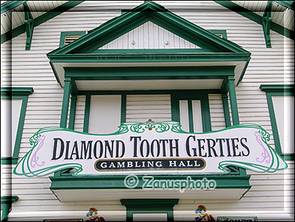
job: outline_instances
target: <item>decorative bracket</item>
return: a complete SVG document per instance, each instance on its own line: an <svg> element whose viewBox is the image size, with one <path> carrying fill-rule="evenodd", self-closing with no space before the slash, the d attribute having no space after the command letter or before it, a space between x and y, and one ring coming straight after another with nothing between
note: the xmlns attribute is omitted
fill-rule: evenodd
<svg viewBox="0 0 295 222"><path fill-rule="evenodd" d="M26 43L25 48L26 50L30 50L31 46L32 39L33 35L34 25L34 20L29 8L26 1L23 5L24 7L25 22L26 32Z"/></svg>
<svg viewBox="0 0 295 222"><path fill-rule="evenodd" d="M268 0L264 13L262 19L262 25L264 34L265 42L267 48L271 48L271 40L270 33L271 19L272 1Z"/></svg>

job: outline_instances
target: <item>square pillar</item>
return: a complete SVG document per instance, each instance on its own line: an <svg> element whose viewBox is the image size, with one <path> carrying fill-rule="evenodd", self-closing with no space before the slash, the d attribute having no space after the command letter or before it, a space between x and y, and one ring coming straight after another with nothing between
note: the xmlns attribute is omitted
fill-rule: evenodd
<svg viewBox="0 0 295 222"><path fill-rule="evenodd" d="M60 127L62 128L66 128L67 126L67 122L69 107L70 96L71 94L72 84L71 79L65 79L64 82L64 92L62 106L60 122Z"/></svg>
<svg viewBox="0 0 295 222"><path fill-rule="evenodd" d="M238 111L237 100L235 88L234 77L232 76L228 76L227 79L227 83L228 89L230 100L231 107L232 121L233 125L238 125L239 123L239 116Z"/></svg>

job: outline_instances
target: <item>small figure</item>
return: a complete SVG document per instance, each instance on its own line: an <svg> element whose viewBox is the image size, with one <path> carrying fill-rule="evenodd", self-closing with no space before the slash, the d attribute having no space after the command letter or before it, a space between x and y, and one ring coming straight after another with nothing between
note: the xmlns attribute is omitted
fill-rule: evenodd
<svg viewBox="0 0 295 222"><path fill-rule="evenodd" d="M87 216L87 218L86 222L105 222L105 219L102 217L98 215L97 210L96 208L90 208L86 216Z"/></svg>
<svg viewBox="0 0 295 222"><path fill-rule="evenodd" d="M207 210L205 206L203 205L199 205L197 209L195 211L197 215L195 218L195 221L198 222L215 222L215 221L214 217L206 212Z"/></svg>

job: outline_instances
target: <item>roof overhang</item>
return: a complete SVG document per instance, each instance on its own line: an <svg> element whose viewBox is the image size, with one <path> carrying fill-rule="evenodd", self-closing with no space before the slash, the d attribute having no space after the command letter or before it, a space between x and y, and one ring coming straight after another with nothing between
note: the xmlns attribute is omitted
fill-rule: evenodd
<svg viewBox="0 0 295 222"><path fill-rule="evenodd" d="M194 199L198 196L198 199L207 199L238 200L242 198L243 196L251 187L249 183L250 176L237 174L237 175L162 175L154 175L153 180L186 180L189 178L192 180L201 180L205 178L209 180L216 180L216 188L211 190L193 189L182 189L175 187L171 187L168 189L151 189L143 187L146 179L143 175L137 175L138 181L138 186L133 189L127 188L124 182L126 180L124 175L87 176L55 175L49 178L52 182L50 188L57 198L62 202L73 201L87 201L108 200L138 198L177 198Z"/></svg>
<svg viewBox="0 0 295 222"><path fill-rule="evenodd" d="M166 53L143 53L142 51L136 54L136 51L127 53L123 49L121 53L99 54L82 55L77 54L68 56L55 55L49 56L51 65L57 80L63 88L64 80L66 76L64 71L75 68L80 69L96 68L98 70L105 68L113 68L115 69L128 67L133 68L152 67L161 69L161 67L171 67L176 69L180 67L195 67L195 69L207 67L218 69L221 67L233 68L233 72L229 72L228 75L234 75L236 85L241 81L250 59L250 55L239 55L228 53L209 53L195 54L192 49L189 55L185 49L186 53L181 53L181 50L172 50L167 49ZM137 76L131 77L125 76L123 73L112 80L121 80L119 79L129 80L144 79L144 76ZM160 76L154 76L155 79L168 79ZM86 75L82 75L80 78L87 79ZM187 78L183 75L179 75L178 78ZM196 79L201 77L195 76ZM211 78L209 74L208 78ZM200 78L206 78L203 76ZM99 80L98 76L97 80Z"/></svg>
<svg viewBox="0 0 295 222"><path fill-rule="evenodd" d="M195 24L180 17L155 2L148 1L135 8L117 17L110 20L98 27L90 31L75 41L69 44L55 50L47 54L57 79L62 87L66 69L75 67L78 68L85 68L94 67L98 70L102 67L182 67L186 66L219 68L217 67L234 67L234 72L228 73L228 75L234 75L236 84L241 80L250 59L250 53L235 43L220 37L211 32L200 27ZM132 30L149 21L199 47L188 49L142 49L100 49L104 45ZM120 79L125 79L128 77L121 74ZM178 79L185 78L183 75L179 75Z"/></svg>

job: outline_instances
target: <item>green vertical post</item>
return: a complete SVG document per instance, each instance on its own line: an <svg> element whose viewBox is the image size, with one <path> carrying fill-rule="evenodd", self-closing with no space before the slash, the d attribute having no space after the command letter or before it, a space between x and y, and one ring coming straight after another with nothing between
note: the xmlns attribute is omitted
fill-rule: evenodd
<svg viewBox="0 0 295 222"><path fill-rule="evenodd" d="M231 126L230 116L229 107L228 101L228 97L226 93L222 94L222 100L223 106L224 116L226 128L227 127Z"/></svg>
<svg viewBox="0 0 295 222"><path fill-rule="evenodd" d="M239 116L238 111L237 100L235 88L234 77L229 76L228 79L228 88L230 99L231 109L232 117L232 121L233 125L238 125L239 123Z"/></svg>
<svg viewBox="0 0 295 222"><path fill-rule="evenodd" d="M76 109L77 99L77 95L73 95L72 93L71 102L70 112L69 123L69 129L74 129L75 121Z"/></svg>
<svg viewBox="0 0 295 222"><path fill-rule="evenodd" d="M233 125L239 125L239 116L238 111L237 100L235 88L234 78L233 76L229 76L227 80L228 92L229 92L231 108L232 120ZM246 175L246 170L242 168L238 168L240 172L240 175Z"/></svg>
<svg viewBox="0 0 295 222"><path fill-rule="evenodd" d="M84 133L88 133L89 127L89 123L90 111L91 99L91 95L87 94L89 95L86 95L85 105L84 118L83 131Z"/></svg>
<svg viewBox="0 0 295 222"><path fill-rule="evenodd" d="M64 91L62 107L60 123L60 127L62 128L66 128L67 127L67 123L68 113L69 105L71 90L71 80L69 79L65 79L64 84Z"/></svg>
<svg viewBox="0 0 295 222"><path fill-rule="evenodd" d="M189 132L193 133L194 131L194 122L193 115L192 100L190 99L188 99L188 108L189 124Z"/></svg>
<svg viewBox="0 0 295 222"><path fill-rule="evenodd" d="M127 103L126 98L126 94L122 94L121 97L121 124L126 122L126 105Z"/></svg>

